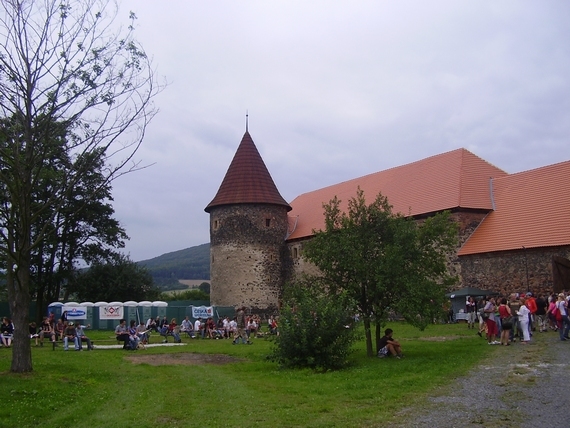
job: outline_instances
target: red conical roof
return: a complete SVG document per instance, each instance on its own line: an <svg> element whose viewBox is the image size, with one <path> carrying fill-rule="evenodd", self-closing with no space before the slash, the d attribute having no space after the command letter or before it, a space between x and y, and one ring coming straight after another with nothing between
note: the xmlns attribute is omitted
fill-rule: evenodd
<svg viewBox="0 0 570 428"><path fill-rule="evenodd" d="M288 211L292 209L280 194L249 133L246 131L215 197L204 210L208 213L214 206L253 203L280 205L286 206Z"/></svg>

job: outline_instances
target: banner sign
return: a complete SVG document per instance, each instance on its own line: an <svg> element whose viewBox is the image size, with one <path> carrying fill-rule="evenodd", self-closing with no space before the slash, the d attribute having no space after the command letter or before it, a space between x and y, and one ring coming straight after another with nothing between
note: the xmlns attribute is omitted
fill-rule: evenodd
<svg viewBox="0 0 570 428"><path fill-rule="evenodd" d="M208 318L213 317L213 306L191 306L192 310L192 317L196 319L200 318L204 318L204 319Z"/></svg>
<svg viewBox="0 0 570 428"><path fill-rule="evenodd" d="M119 320L123 318L123 307L124 306L120 305L112 306L99 306L99 319L102 320L118 319Z"/></svg>
<svg viewBox="0 0 570 428"><path fill-rule="evenodd" d="M67 311L67 319L71 321L76 320L82 320L87 319L87 307L79 306L65 306L65 304L62 308L62 313L66 311Z"/></svg>

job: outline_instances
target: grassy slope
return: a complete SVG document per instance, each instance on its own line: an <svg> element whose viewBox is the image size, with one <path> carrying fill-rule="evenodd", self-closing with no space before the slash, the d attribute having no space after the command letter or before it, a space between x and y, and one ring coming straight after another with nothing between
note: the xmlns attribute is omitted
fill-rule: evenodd
<svg viewBox="0 0 570 428"><path fill-rule="evenodd" d="M316 373L305 370L281 370L273 363L266 360L271 344L268 340L256 339L253 346L233 346L229 340L215 341L190 341L185 347L155 348L136 352L152 355L159 361L167 353L191 352L228 354L245 359L241 362L221 366L209 365L192 366L172 365L164 366L134 365L123 357L135 354L120 350L97 350L93 352L52 351L50 347L32 348L35 372L25 375L8 374L10 362L7 349L0 349L0 369L4 394L0 411L0 426L35 427L71 426L76 427L123 427L127 426L148 427L164 426L175 427L223 427L261 426L288 427L383 426L399 409L421 400L432 389L464 373L489 353L491 348L463 324L434 326L422 333L400 323L389 326L395 330L395 337L402 341L406 359L366 359L363 343L359 343L348 370L329 373ZM91 337L108 338L110 332L91 332ZM423 340L430 337L458 337L454 340Z"/></svg>

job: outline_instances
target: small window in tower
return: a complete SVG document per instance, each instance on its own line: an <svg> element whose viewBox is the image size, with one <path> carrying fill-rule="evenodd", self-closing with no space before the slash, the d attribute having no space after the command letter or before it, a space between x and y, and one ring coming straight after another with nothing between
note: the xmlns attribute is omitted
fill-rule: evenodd
<svg viewBox="0 0 570 428"><path fill-rule="evenodd" d="M211 263L214 263L214 256L212 255L211 259Z"/></svg>
<svg viewBox="0 0 570 428"><path fill-rule="evenodd" d="M293 249L293 258L296 259L298 258L298 249L299 248L295 247Z"/></svg>
<svg viewBox="0 0 570 428"><path fill-rule="evenodd" d="M214 220L213 223L213 229L216 230L219 228L219 222L218 220Z"/></svg>
<svg viewBox="0 0 570 428"><path fill-rule="evenodd" d="M269 218L267 218L265 219L266 227L270 227L271 225L271 219Z"/></svg>

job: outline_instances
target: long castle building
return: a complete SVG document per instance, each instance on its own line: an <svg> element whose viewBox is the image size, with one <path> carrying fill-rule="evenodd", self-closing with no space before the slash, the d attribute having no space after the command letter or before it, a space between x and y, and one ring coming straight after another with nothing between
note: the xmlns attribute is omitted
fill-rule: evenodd
<svg viewBox="0 0 570 428"><path fill-rule="evenodd" d="M511 175L464 149L458 149L306 193L287 203L280 194L247 129L217 193L205 210L210 214L211 288L211 303L222 306L245 306L255 311L269 312L278 309L281 291L286 281L300 273L314 271L314 267L302 259L302 244L312 238L312 231L324 228L323 206L336 196L346 205L359 186L370 201L380 192L387 197L395 212L401 212L420 220L445 210L450 210L460 230L456 254L452 255L450 268L459 275L461 282L457 287L472 286L506 293L532 290L536 293L548 293L570 288L570 160Z"/></svg>

